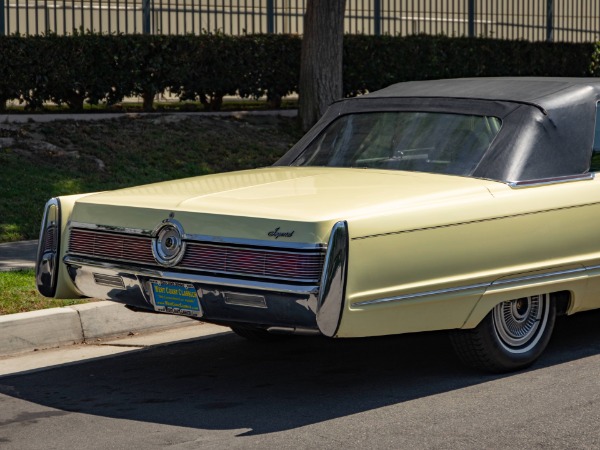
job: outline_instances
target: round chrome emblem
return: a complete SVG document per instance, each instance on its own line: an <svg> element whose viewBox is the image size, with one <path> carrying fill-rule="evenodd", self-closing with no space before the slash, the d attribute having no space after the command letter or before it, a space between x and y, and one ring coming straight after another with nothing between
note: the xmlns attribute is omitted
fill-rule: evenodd
<svg viewBox="0 0 600 450"><path fill-rule="evenodd" d="M183 230L180 224L176 221L172 219L166 219L155 231L155 237L152 243L153 254L156 261L163 266L173 266L180 262L183 257L185 250L185 243L182 238L183 234Z"/></svg>

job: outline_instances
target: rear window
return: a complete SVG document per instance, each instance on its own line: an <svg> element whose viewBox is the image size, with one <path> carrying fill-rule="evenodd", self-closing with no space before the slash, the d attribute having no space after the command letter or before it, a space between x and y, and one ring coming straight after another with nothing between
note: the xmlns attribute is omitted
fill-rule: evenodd
<svg viewBox="0 0 600 450"><path fill-rule="evenodd" d="M501 120L495 117L455 114L423 112L376 112L344 115L333 122L304 150L292 164L299 166L319 166L369 168L428 172L449 174L470 175L476 167L501 128Z"/></svg>

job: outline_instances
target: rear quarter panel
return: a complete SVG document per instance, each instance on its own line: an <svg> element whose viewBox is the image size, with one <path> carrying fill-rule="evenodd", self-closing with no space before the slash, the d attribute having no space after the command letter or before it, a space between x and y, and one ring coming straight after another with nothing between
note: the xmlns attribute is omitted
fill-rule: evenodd
<svg viewBox="0 0 600 450"><path fill-rule="evenodd" d="M560 184L514 189L501 183L489 182L489 195L472 198L468 203L463 199L409 211L392 211L385 220L389 231L372 235L367 234L368 220L361 219L355 228L361 231L358 235L353 232L353 222L349 220L351 236L345 310L338 334L345 337L391 334L442 329L475 327L497 303L528 295L566 290L572 294L568 314L600 306L600 257L600 242L597 238L597 223L600 216L600 181L595 179ZM536 277L541 274L556 274L551 276Z"/></svg>

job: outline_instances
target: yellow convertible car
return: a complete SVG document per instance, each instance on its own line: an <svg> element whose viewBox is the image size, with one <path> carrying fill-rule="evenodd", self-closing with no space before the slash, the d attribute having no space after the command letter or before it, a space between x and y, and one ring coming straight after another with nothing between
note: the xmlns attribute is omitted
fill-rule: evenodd
<svg viewBox="0 0 600 450"><path fill-rule="evenodd" d="M448 329L459 358L476 368L497 372L521 369L535 362L549 342L556 316L600 307L600 247L595 220L600 217L600 180L595 179L595 151L600 149L600 134L596 119L600 82L593 79L527 78L482 78L400 83L367 95L334 103L314 128L272 167L171 181L109 192L53 198L47 203L42 224L37 265L37 285L43 295L60 298L93 297L122 303L134 310L178 314L231 327L237 334L252 339L267 339L287 334L316 334L342 339Z"/></svg>

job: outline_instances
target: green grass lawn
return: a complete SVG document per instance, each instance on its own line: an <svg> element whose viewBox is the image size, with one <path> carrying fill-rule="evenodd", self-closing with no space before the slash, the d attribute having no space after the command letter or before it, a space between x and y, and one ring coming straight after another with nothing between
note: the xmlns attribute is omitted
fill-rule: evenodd
<svg viewBox="0 0 600 450"><path fill-rule="evenodd" d="M81 300L57 300L44 297L38 293L35 284L35 277L33 269L21 271L0 272L0 315L16 313L48 308L66 306L86 302Z"/></svg>

